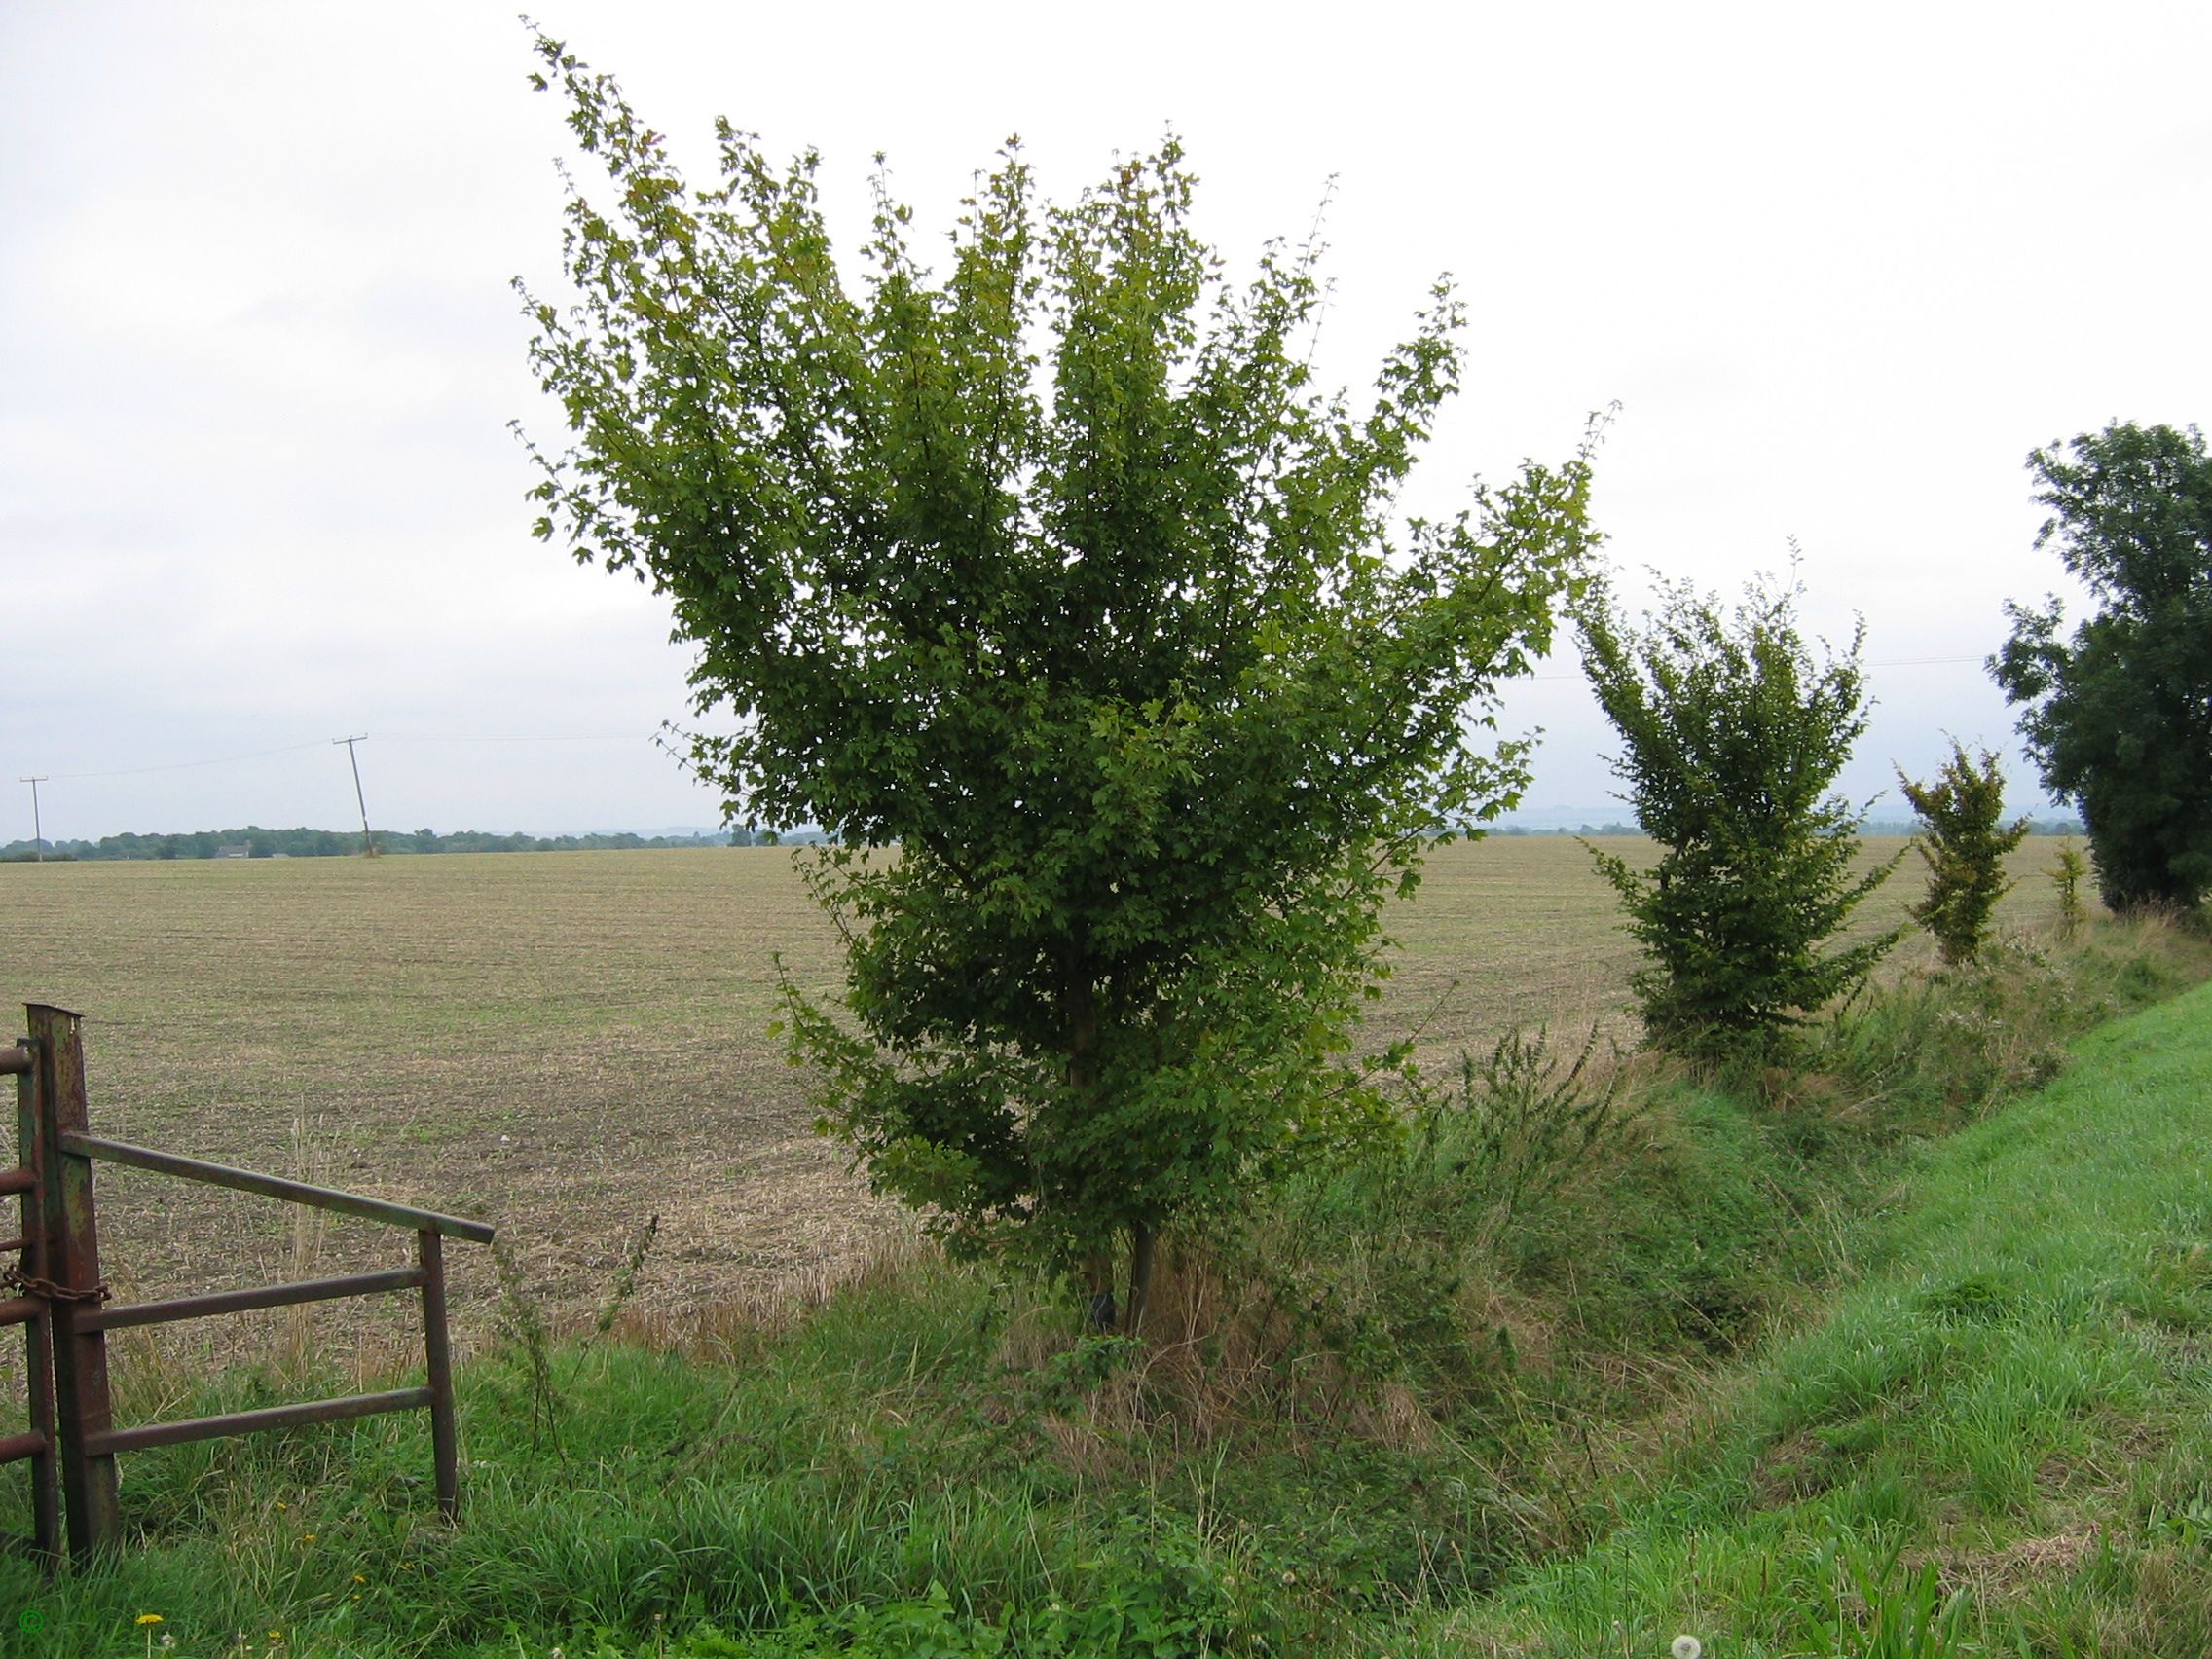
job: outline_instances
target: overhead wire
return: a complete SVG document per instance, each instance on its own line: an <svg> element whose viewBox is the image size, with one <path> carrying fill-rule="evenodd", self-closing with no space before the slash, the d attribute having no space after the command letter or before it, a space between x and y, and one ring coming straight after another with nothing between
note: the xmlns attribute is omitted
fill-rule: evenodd
<svg viewBox="0 0 2212 1659"><path fill-rule="evenodd" d="M131 767L51 774L55 782L129 777L223 765L326 747L325 740L319 739L244 753ZM585 743L649 741L649 734L627 733L613 734L427 735L424 734L388 734L378 741L390 744L489 743Z"/></svg>
<svg viewBox="0 0 2212 1659"><path fill-rule="evenodd" d="M650 733L493 734L387 734L378 741L387 744L489 744L653 742L665 735L659 728ZM51 774L53 781L83 781L138 776L231 764L324 747L326 740L318 739L239 754L131 767ZM1869 670L1979 663L1987 659L1980 655L1964 656L1937 656L1871 662L1865 665ZM1565 682L1586 678L1579 671L1534 674L1526 678L1534 682Z"/></svg>
<svg viewBox="0 0 2212 1659"><path fill-rule="evenodd" d="M1986 655L1969 655L1965 656L1939 656L1869 662L1863 665L1866 669L1878 669L1965 664L1970 663L1978 664L1988 660ZM1527 678L1535 681L1553 682L1584 679L1584 674L1578 672L1538 674Z"/></svg>

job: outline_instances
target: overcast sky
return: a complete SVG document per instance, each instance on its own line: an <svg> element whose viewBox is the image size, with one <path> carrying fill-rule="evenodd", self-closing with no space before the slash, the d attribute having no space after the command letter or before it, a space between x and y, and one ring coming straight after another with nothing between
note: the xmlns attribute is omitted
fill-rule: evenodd
<svg viewBox="0 0 2212 1659"><path fill-rule="evenodd" d="M2204 279L2212 245L2212 9L2201 5L1942 7L1362 6L1336 11L1216 5L775 7L542 1L538 20L623 87L701 179L718 112L785 152L816 145L834 225L859 226L875 150L924 228L948 226L974 171L1018 131L1050 195L1068 196L1173 128L1201 179L1198 223L1240 271L1266 236L1303 234L1334 176L1324 376L1361 387L1440 272L1456 273L1474 316L1467 390L1431 446L1423 491L1448 503L1470 476L1570 454L1591 410L1622 404L1599 461L1596 515L1621 567L1732 589L1801 542L1812 624L1840 641L1862 612L1878 709L1845 787L1860 798L1935 765L1947 732L2003 747L2031 804L2009 716L1979 665L2004 636L2001 603L2059 587L2022 463L2029 448L2120 419L2183 424L2212 416ZM687 655L652 596L528 537L530 471L506 423L561 436L528 377L514 276L558 285L562 106L528 90L529 36L501 6L0 2L0 553L8 629L0 656L0 842L30 834L29 774L41 772L48 835L352 821L352 783L332 738L358 731L371 817L382 827L552 830L715 824L719 806L652 739L685 711ZM1506 723L1546 727L1530 806L1605 803L1609 736L1567 656L1509 700Z"/></svg>

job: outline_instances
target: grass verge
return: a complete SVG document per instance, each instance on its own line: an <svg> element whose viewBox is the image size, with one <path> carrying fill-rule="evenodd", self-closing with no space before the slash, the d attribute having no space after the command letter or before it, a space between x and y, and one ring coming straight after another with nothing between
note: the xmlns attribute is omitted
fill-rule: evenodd
<svg viewBox="0 0 2212 1659"><path fill-rule="evenodd" d="M2212 1650L2212 987L2103 1029L2080 1046L2079 1064L2045 1092L1936 1147L1915 1161L1867 1249L1874 1270L1814 1328L1758 1352L1647 1484L1621 1483L1615 1523L1598 1546L1540 1567L1487 1604L1432 1619L1405 1653L1656 1654L1686 1631L1716 1654L2106 1654L2198 1656Z"/></svg>

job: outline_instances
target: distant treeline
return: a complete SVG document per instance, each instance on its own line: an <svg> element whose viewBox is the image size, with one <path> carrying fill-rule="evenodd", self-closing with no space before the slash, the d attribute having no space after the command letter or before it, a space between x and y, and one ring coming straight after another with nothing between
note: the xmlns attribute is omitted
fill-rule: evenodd
<svg viewBox="0 0 2212 1659"><path fill-rule="evenodd" d="M44 855L48 861L104 861L350 856L362 853L361 833L304 828L273 830L250 826L237 829L166 834L124 833L99 839L48 842ZM818 831L750 831L742 828L720 832L650 838L628 832L541 837L475 831L376 831L374 838L379 853L424 853L542 852L788 844L821 839ZM21 839L0 849L0 861L23 862L39 856L35 843Z"/></svg>
<svg viewBox="0 0 2212 1659"><path fill-rule="evenodd" d="M1610 822L1601 825L1586 823L1576 826L1529 826L1513 825L1489 828L1488 834L1501 836L1579 835L1584 836L1637 836L1644 832L1635 822ZM2080 836L2085 833L2081 821L2070 818L2031 819L2029 834L2043 836ZM1912 820L1876 820L1861 825L1860 833L1868 836L1907 836L1919 833L1923 826Z"/></svg>
<svg viewBox="0 0 2212 1659"><path fill-rule="evenodd" d="M163 834L123 833L99 839L49 842L43 854L48 861L102 861L357 856L363 850L361 833L304 828L273 830L250 826L240 829ZM645 837L629 832L536 837L517 832L456 831L441 835L426 828L413 831L375 831L379 853L510 853L807 844L824 839L819 830L752 831L742 828L719 832ZM1489 828L1488 834L1512 837L1549 835L1632 836L1643 833L1634 822L1551 827L1506 826ZM2037 835L2083 835L2083 826L2073 819L2036 819L2030 832ZM1916 833L1919 827L1910 821L1874 821L1862 827L1866 835L1900 836ZM32 841L18 840L0 847L0 862L27 862L39 856Z"/></svg>

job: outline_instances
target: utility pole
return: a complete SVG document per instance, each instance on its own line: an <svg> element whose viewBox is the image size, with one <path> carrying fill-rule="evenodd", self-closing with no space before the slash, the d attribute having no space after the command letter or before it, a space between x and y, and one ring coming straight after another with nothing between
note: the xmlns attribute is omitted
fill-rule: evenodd
<svg viewBox="0 0 2212 1659"><path fill-rule="evenodd" d="M49 780L49 774L33 777L25 777L18 780L31 785L34 806L34 853L37 862L43 862L43 833L39 803L38 785Z"/></svg>
<svg viewBox="0 0 2212 1659"><path fill-rule="evenodd" d="M375 856L376 851L367 816L354 745L367 739L368 734L364 733L332 740L333 746L342 744L348 747L361 818L364 839L364 856Z"/></svg>

